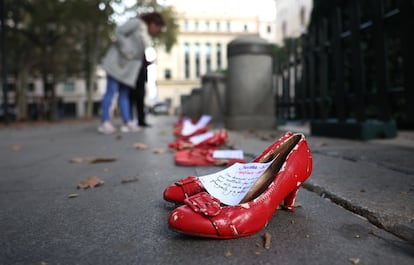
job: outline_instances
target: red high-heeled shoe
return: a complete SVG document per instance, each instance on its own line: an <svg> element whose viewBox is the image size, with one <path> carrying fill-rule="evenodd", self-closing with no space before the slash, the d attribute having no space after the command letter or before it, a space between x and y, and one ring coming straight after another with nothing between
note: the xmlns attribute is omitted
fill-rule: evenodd
<svg viewBox="0 0 414 265"><path fill-rule="evenodd" d="M207 124L200 126L199 122L201 121L203 123L208 123L210 118L204 117L203 116L198 120L191 119L187 117L181 117L174 125L173 133L178 139L182 139L185 140L193 136L203 133L207 132L209 128ZM183 132L184 125L187 121L188 122L192 125L197 127L199 128L193 128L196 130L188 132Z"/></svg>
<svg viewBox="0 0 414 265"><path fill-rule="evenodd" d="M214 133L212 132L207 132L206 135L202 134L191 137L187 139L177 139L169 143L168 147L172 149L179 150L189 149L196 148L201 148L208 149L221 146L227 141L228 137L227 130L223 129Z"/></svg>
<svg viewBox="0 0 414 265"><path fill-rule="evenodd" d="M284 201L284 208L294 211L294 202L298 190L306 179L310 176L312 169L312 157L305 139L302 134L297 134L292 136L282 144L274 151L278 154L270 166L256 182L239 204L232 206L222 206L219 200L206 192L202 192L194 195L184 200L185 205L179 207L172 211L168 221L169 227L174 230L182 233L196 236L222 239L235 238L252 235L258 232L266 225L281 202Z"/></svg>
<svg viewBox="0 0 414 265"><path fill-rule="evenodd" d="M245 163L244 158L215 158L214 153L215 149L206 149L196 148L194 149L190 149L178 151L174 153L174 160L176 165L185 166L228 166L232 165L236 163Z"/></svg>
<svg viewBox="0 0 414 265"><path fill-rule="evenodd" d="M178 203L183 203L185 198L187 198L199 192L206 191L202 184L196 176L189 176L182 179L169 186L164 190L163 195L164 199L171 202ZM282 143L294 134L292 132L288 132L264 150L260 155L255 158L252 162L258 162L263 163L271 161L273 158L273 151Z"/></svg>

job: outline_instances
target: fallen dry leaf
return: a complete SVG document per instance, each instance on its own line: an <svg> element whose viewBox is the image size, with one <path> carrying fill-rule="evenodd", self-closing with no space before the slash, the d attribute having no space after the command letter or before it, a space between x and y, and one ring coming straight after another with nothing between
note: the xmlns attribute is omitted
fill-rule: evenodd
<svg viewBox="0 0 414 265"><path fill-rule="evenodd" d="M74 194L70 194L69 193L68 198L75 198L79 196L79 194L73 193Z"/></svg>
<svg viewBox="0 0 414 265"><path fill-rule="evenodd" d="M271 243L271 234L269 232L265 232L264 236L263 234L264 242L264 248L266 249L270 249Z"/></svg>
<svg viewBox="0 0 414 265"><path fill-rule="evenodd" d="M96 158L91 160L88 162L93 164L96 163L105 163L117 161L117 159L115 158Z"/></svg>
<svg viewBox="0 0 414 265"><path fill-rule="evenodd" d="M19 145L12 145L10 148L11 151L17 152L22 150L22 147Z"/></svg>
<svg viewBox="0 0 414 265"><path fill-rule="evenodd" d="M85 160L85 158L79 157L73 157L75 158L71 158L69 161L72 163L83 163Z"/></svg>
<svg viewBox="0 0 414 265"><path fill-rule="evenodd" d="M121 180L121 183L124 184L133 182L137 182L138 181L138 177L132 177L134 178L126 179Z"/></svg>
<svg viewBox="0 0 414 265"><path fill-rule="evenodd" d="M314 143L315 148L316 147L321 147L329 145L328 144L324 142L318 142Z"/></svg>
<svg viewBox="0 0 414 265"><path fill-rule="evenodd" d="M102 163L113 162L117 160L116 158L108 158L84 157L74 157L70 159L69 162L74 163L81 163L85 162L94 163Z"/></svg>
<svg viewBox="0 0 414 265"><path fill-rule="evenodd" d="M225 254L226 257L228 257L232 256L232 254L230 250L227 250Z"/></svg>
<svg viewBox="0 0 414 265"><path fill-rule="evenodd" d="M352 264L356 265L360 263L360 259L358 258L351 258L349 259Z"/></svg>
<svg viewBox="0 0 414 265"><path fill-rule="evenodd" d="M149 148L149 146L143 143L137 142L138 143L134 143L133 146L133 147L137 149L144 150Z"/></svg>
<svg viewBox="0 0 414 265"><path fill-rule="evenodd" d="M162 148L156 148L158 149L154 149L153 152L156 154L162 154L166 152L166 149Z"/></svg>
<svg viewBox="0 0 414 265"><path fill-rule="evenodd" d="M104 184L104 181L101 180L95 176L89 176L85 181L81 181L78 185L77 188L80 189L85 189L97 187Z"/></svg>

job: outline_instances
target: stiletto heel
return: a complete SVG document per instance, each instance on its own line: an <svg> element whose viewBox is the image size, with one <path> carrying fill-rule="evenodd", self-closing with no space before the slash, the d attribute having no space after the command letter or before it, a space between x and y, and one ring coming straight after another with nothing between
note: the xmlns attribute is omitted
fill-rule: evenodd
<svg viewBox="0 0 414 265"><path fill-rule="evenodd" d="M298 192L300 187L299 187L297 188L296 188L286 196L284 200L283 209L290 210L288 211L294 212L295 207L294 207L296 196Z"/></svg>
<svg viewBox="0 0 414 265"><path fill-rule="evenodd" d="M172 211L168 221L169 227L174 230L182 233L197 236L222 239L235 238L252 235L258 232L266 225L281 202L284 201L286 209L293 210L295 197L299 188L306 179L310 176L312 168L312 157L304 136L301 134L295 134L290 136L282 142L274 149L268 152L274 158L271 164L252 186L244 198L237 204L233 206L224 205L216 198L204 191L189 197L184 200L185 205L179 207Z"/></svg>

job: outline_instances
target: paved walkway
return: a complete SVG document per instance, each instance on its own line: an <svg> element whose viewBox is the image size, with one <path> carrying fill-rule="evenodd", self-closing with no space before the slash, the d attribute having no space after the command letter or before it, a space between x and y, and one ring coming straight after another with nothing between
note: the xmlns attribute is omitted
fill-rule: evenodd
<svg viewBox="0 0 414 265"><path fill-rule="evenodd" d="M168 229L167 220L170 211L176 206L162 200L162 190L177 179L190 175L205 175L222 169L217 167L179 167L174 165L172 152L165 148L172 139L172 126L177 117L149 116L153 127L137 133L102 135L96 133L97 122L67 122L49 125L0 128L0 264L213 264L302 264L414 264L413 224L414 210L413 147L410 133L401 133L398 139L363 142L307 136L314 159L314 172L298 195L300 206L295 212L277 211L266 227L256 235L234 240L215 240L194 238L178 234ZM304 126L279 127L279 131L231 131L229 141L233 146L244 150L248 159L254 157L287 130L307 132ZM89 176L95 176L104 181L104 185L89 190L79 190L75 187ZM271 249L263 248L263 232L272 234ZM114 158L114 162L90 163L92 158ZM140 142L149 146L146 150L135 149L134 144Z"/></svg>

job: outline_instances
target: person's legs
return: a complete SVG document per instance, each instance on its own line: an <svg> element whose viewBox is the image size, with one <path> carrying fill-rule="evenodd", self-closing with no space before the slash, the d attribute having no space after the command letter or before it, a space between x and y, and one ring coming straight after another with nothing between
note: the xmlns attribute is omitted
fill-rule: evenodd
<svg viewBox="0 0 414 265"><path fill-rule="evenodd" d="M139 77L137 81L136 92L137 107L138 117L138 123L140 126L144 126L148 125L146 123L144 107L145 107L144 103L145 95L145 85L147 72L145 67L142 67L142 69L140 72Z"/></svg>
<svg viewBox="0 0 414 265"><path fill-rule="evenodd" d="M130 116L132 120L134 117L136 115L137 120L138 118L138 110L137 99L138 97L137 88L133 89L131 89L129 93L130 107ZM135 112L135 115L133 114Z"/></svg>
<svg viewBox="0 0 414 265"><path fill-rule="evenodd" d="M120 83L119 86L118 104L120 109L121 116L125 124L129 122L130 122L131 118L130 117L130 108L129 97L130 89L132 89L125 85Z"/></svg>
<svg viewBox="0 0 414 265"><path fill-rule="evenodd" d="M104 122L109 121L110 117L110 110L112 103L112 102L114 95L118 90L119 85L118 81L114 80L112 77L108 76L107 79L107 84L106 91L102 100L101 106L102 110L102 114L101 116L102 122Z"/></svg>

